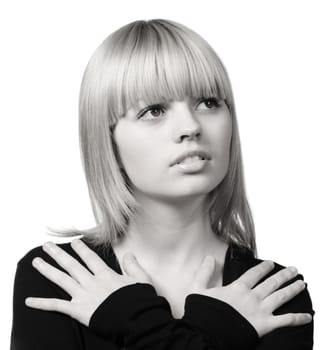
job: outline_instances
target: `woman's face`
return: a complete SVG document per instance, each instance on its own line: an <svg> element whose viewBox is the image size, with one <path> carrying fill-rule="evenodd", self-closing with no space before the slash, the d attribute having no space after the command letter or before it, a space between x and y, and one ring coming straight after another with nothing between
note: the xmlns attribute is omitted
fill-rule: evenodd
<svg viewBox="0 0 326 350"><path fill-rule="evenodd" d="M139 101L139 106L134 106L127 111L126 115L119 119L113 134L122 164L130 180L134 195L149 196L156 199L177 201L179 199L206 194L215 188L223 179L228 169L230 145L232 132L232 123L230 113L224 101L215 98L195 99L187 98L187 100L179 101L173 101L152 106L146 106L143 101ZM186 159L178 164L174 164L176 158L188 151L198 151L206 151L205 160L201 160L204 154Z"/></svg>

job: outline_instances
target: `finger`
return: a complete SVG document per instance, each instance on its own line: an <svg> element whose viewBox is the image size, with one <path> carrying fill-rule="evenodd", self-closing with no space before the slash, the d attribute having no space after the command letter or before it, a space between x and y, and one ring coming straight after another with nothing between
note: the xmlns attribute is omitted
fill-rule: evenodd
<svg viewBox="0 0 326 350"><path fill-rule="evenodd" d="M43 245L43 250L49 255L62 267L77 281L84 285L87 284L92 276L91 273L74 258L58 246L52 242L48 242Z"/></svg>
<svg viewBox="0 0 326 350"><path fill-rule="evenodd" d="M267 298L266 297L271 294L283 285L283 284L296 276L298 272L296 268L291 266L292 267L285 268L279 271L254 288L253 290L257 296L258 295L261 299Z"/></svg>
<svg viewBox="0 0 326 350"><path fill-rule="evenodd" d="M71 296L75 295L80 287L78 283L74 280L67 274L54 267L38 257L33 259L32 263L33 267L37 269L41 274L51 281L56 284L64 290Z"/></svg>
<svg viewBox="0 0 326 350"><path fill-rule="evenodd" d="M266 260L253 267L248 270L235 281L244 283L248 288L252 288L253 287L267 274L274 269L274 262L269 260Z"/></svg>
<svg viewBox="0 0 326 350"><path fill-rule="evenodd" d="M297 280L289 285L273 293L273 294L263 300L265 301L268 306L268 308L272 311L273 311L285 303L293 298L303 290L306 288L304 281L300 280Z"/></svg>
<svg viewBox="0 0 326 350"><path fill-rule="evenodd" d="M313 318L311 314L309 313L291 313L287 314L274 316L272 318L272 323L274 326L273 330L274 329L289 326L298 326L306 324L311 322Z"/></svg>
<svg viewBox="0 0 326 350"><path fill-rule="evenodd" d="M123 268L128 276L129 276L135 279L140 282L147 283L151 283L151 278L139 263L136 258L132 253L128 252L123 256L122 264Z"/></svg>
<svg viewBox="0 0 326 350"><path fill-rule="evenodd" d="M95 274L99 274L105 270L111 270L109 266L92 250L82 241L80 239L76 239L71 242L71 245L74 250L81 258L86 264L89 269Z"/></svg>
<svg viewBox="0 0 326 350"><path fill-rule="evenodd" d="M208 285L213 273L215 269L215 264L216 262L214 257L212 256L206 256L203 260L196 273L194 278L193 285L197 288L202 289L206 289Z"/></svg>
<svg viewBox="0 0 326 350"><path fill-rule="evenodd" d="M65 300L52 298L43 298L29 297L25 299L25 305L29 307L47 311L55 311L63 313L69 315L71 315L71 307L70 302Z"/></svg>

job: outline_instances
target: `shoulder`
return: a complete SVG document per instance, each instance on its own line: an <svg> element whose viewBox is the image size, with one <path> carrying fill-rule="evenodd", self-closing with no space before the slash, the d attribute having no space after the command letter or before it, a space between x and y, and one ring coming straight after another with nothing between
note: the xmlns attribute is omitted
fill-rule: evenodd
<svg viewBox="0 0 326 350"><path fill-rule="evenodd" d="M244 247L232 246L230 256L230 267L232 280L231 282L239 277L248 270L267 259L256 258L253 253L249 249ZM291 312L310 312L313 316L314 312L312 302L308 289L308 284L303 275L299 272L296 277L293 278L282 285L279 289L281 289L291 284L297 280L302 280L306 282L306 287L303 291L298 294L288 302L284 304L273 313L276 314L282 314ZM279 271L285 268L285 266L273 260L274 264L274 269L269 273L262 279L257 284L257 285L276 274Z"/></svg>
<svg viewBox="0 0 326 350"><path fill-rule="evenodd" d="M49 312L26 306L25 302L27 297L52 298L56 298L69 301L72 297L57 285L49 280L33 267L32 262L34 258L40 257L54 266L55 262L43 251L42 246L36 246L23 255L18 262L15 276L13 292L13 304L11 340L11 347L17 349L53 349L62 344L64 349L77 349L79 342L76 336L80 331L79 325L71 318L64 313L54 312ZM69 243L59 244L65 251L70 252Z"/></svg>
<svg viewBox="0 0 326 350"><path fill-rule="evenodd" d="M22 269L28 270L32 268L35 270L32 266L32 262L34 258L40 257L41 258L48 263L57 268L61 268L56 262L56 261L49 256L43 249L42 246L38 246L31 249L20 258L17 264L19 268L24 268ZM71 243L59 243L58 246L73 257L78 258L76 253L73 250L70 244Z"/></svg>
<svg viewBox="0 0 326 350"><path fill-rule="evenodd" d="M43 250L42 246L37 246L26 252L18 261L15 276L14 289L15 297L21 297L42 295L46 297L52 297L69 298L69 295L62 289L44 276L35 268L34 268L32 263L35 258L39 257L52 266L66 273L67 273L56 261ZM115 268L114 264L114 260L110 253L110 249L106 251L102 249L92 246L83 239L84 243L86 243L88 247L96 253L111 267ZM70 242L66 243L56 243L58 247L59 247L75 259L82 265L88 269L86 264L72 248Z"/></svg>
<svg viewBox="0 0 326 350"><path fill-rule="evenodd" d="M25 271L35 271L39 274L32 266L32 262L36 257L40 257L45 261L58 269L63 270L63 268L52 258L44 251L42 246L38 246L29 250L24 256L19 259L18 263L18 267L21 271L22 268ZM111 267L115 267L114 264L114 259L112 254L112 250L109 248L105 250L101 248L96 247L92 245L84 239L82 238L83 242L100 257ZM56 243L56 245L78 261L80 263L87 268L86 264L73 249L70 242L66 243Z"/></svg>
<svg viewBox="0 0 326 350"><path fill-rule="evenodd" d="M48 262L54 262L54 260L43 250L42 246L38 246L29 250L18 262L18 264L27 264L31 263L34 258L40 257ZM103 247L97 247L93 245L82 236L81 240L92 250L96 253L103 259L107 262L111 256L111 251L110 247L104 250ZM66 243L57 243L55 244L67 253L81 262L83 262L78 255L73 249L71 245L71 241Z"/></svg>
<svg viewBox="0 0 326 350"><path fill-rule="evenodd" d="M43 250L42 246L38 246L33 248L28 251L22 256L18 262L18 264L23 265L30 264L33 260L34 258L39 257L40 257L45 260L49 260L48 257L49 257L47 253ZM56 245L63 249L67 252L71 254L73 251L70 245L70 243L61 243Z"/></svg>
<svg viewBox="0 0 326 350"><path fill-rule="evenodd" d="M42 248L42 246L38 246L31 249L20 258L17 264L14 286L14 290L15 298L24 298L28 296L34 296L41 295L45 297L55 297L59 296L65 298L70 297L60 288L41 274L38 270L33 267L32 263L34 258L39 257L56 268L63 270ZM59 244L58 245L67 252L73 255L73 251L69 243Z"/></svg>

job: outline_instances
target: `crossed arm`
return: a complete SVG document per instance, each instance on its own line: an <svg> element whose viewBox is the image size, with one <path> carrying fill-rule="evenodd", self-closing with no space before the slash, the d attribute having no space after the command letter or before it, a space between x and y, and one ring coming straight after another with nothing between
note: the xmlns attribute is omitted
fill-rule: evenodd
<svg viewBox="0 0 326 350"><path fill-rule="evenodd" d="M312 324L305 314L312 311L308 308L304 310L296 308L300 305L292 305L292 310L302 311L304 314L287 312L286 308L282 314L274 315L273 311L283 304L288 305L288 301L306 300L311 301L304 285L297 282L277 290L282 284L295 276L297 272L290 269L283 269L275 274L273 279L268 279L255 286L274 266L271 262L264 262L250 269L234 282L224 287L206 289L206 283L212 269L212 260L208 259L202 265L186 300L184 317L179 321L172 317L169 305L165 298L157 296L149 277L139 264L128 257L124 261L124 268L128 275L119 275L111 269L91 250L81 240L74 240L71 246L86 266L55 245L50 249L45 248L46 253L57 263L59 268L53 266L41 258L40 264L34 264L37 260L33 259L33 265L44 277L43 282L52 281L55 288L63 290L67 297L60 299L31 298L27 304L34 309L21 305L25 296L35 297L41 295L32 291L30 295L20 296L16 313L16 320L18 310L26 316L33 315L39 320L50 318L56 320L56 324L72 323L71 319L62 315L68 315L103 338L110 339L131 349L197 349L269 349L278 341L284 345L278 349L311 349L312 333ZM82 349L76 343L68 345L76 336L71 334L64 339L67 349ZM12 344L18 344L18 330L17 321L13 326ZM19 285L23 272L17 269L16 279ZM22 344L11 349L33 349ZM34 277L38 272L32 268ZM44 349L34 345L34 349ZM293 346L306 342L301 346Z"/></svg>

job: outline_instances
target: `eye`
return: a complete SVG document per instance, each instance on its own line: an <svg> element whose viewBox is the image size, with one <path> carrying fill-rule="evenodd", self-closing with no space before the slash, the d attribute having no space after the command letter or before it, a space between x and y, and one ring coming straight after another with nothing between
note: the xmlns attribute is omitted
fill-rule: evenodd
<svg viewBox="0 0 326 350"><path fill-rule="evenodd" d="M142 120L146 119L147 120L156 119L160 116L165 113L165 107L159 104L154 105L148 106L146 108L139 112L138 119L142 119ZM150 117L143 118L146 116L152 116ZM154 118L151 118L152 117Z"/></svg>
<svg viewBox="0 0 326 350"><path fill-rule="evenodd" d="M205 105L206 108L198 108L203 110L208 109L215 109L219 108L222 104L222 101L224 100L219 100L215 97L208 97L210 98L205 98L201 99L197 107L201 105Z"/></svg>

